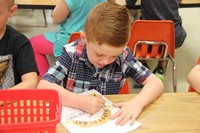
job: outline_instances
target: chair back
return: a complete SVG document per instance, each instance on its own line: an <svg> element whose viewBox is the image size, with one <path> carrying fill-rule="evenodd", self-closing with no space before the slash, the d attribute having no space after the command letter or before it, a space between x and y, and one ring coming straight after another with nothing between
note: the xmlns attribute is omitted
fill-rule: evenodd
<svg viewBox="0 0 200 133"><path fill-rule="evenodd" d="M196 92L195 89L192 88L192 86L189 86L188 92ZM200 64L200 56L197 63L198 64Z"/></svg>
<svg viewBox="0 0 200 133"><path fill-rule="evenodd" d="M72 34L71 32L70 39L69 37L68 43L70 43L74 41L77 41L75 40L82 38L80 36L80 32L73 32Z"/></svg>
<svg viewBox="0 0 200 133"><path fill-rule="evenodd" d="M130 94L129 86L129 82L127 78L123 86L119 92L119 94Z"/></svg>
<svg viewBox="0 0 200 133"><path fill-rule="evenodd" d="M136 20L132 26L131 33L131 37L129 42L128 45L130 49L133 53L136 58L147 58L145 59L154 58L164 58L170 54L174 59L175 53L174 54L175 48L175 40L174 25L173 21L169 20Z"/></svg>
<svg viewBox="0 0 200 133"><path fill-rule="evenodd" d="M128 43L128 46L135 57L139 60L167 60L167 64L169 63L168 60L169 58L172 63L173 63L173 68L172 66L173 72L173 84L174 92L176 92L177 85L176 74L176 63L174 59L175 57L175 36L174 25L173 21L169 20L136 20L133 24L131 28L131 35L130 39Z"/></svg>

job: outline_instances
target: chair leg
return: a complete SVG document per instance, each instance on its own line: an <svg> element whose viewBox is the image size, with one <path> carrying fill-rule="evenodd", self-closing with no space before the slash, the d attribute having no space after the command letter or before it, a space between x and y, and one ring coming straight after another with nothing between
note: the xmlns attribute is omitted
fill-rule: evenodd
<svg viewBox="0 0 200 133"><path fill-rule="evenodd" d="M45 9L43 9L43 14L45 23L45 27L47 27L47 21L46 16Z"/></svg>
<svg viewBox="0 0 200 133"><path fill-rule="evenodd" d="M168 59L166 59L166 64L164 68L165 71L168 67L169 69L170 60Z"/></svg>
<svg viewBox="0 0 200 133"><path fill-rule="evenodd" d="M172 71L173 80L173 84L174 92L177 92L177 77L176 64L175 60L173 59L171 55L170 56L170 57L172 61L173 66Z"/></svg>
<svg viewBox="0 0 200 133"><path fill-rule="evenodd" d="M177 92L177 75L176 68L176 64L174 64L173 67L173 82L174 88L174 92Z"/></svg>

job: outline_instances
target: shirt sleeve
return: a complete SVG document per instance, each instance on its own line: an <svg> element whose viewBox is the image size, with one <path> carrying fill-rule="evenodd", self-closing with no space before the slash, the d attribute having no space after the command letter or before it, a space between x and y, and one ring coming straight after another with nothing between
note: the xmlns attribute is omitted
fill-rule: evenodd
<svg viewBox="0 0 200 133"><path fill-rule="evenodd" d="M70 12L72 12L78 8L79 4L78 0L65 0L65 1L68 6L70 10Z"/></svg>
<svg viewBox="0 0 200 133"><path fill-rule="evenodd" d="M71 60L72 60L64 48L62 55L58 57L57 61L55 63L52 67L50 67L46 74L43 77L43 79L48 81L52 83L55 83L60 85L62 84L65 79L66 81L66 79L68 75L68 71L70 68L71 64Z"/></svg>
<svg viewBox="0 0 200 133"><path fill-rule="evenodd" d="M19 33L15 39L16 39L15 42L15 51L16 51L14 56L16 57L16 67L17 71L21 76L27 73L31 72L35 72L39 75L38 69L37 66L35 59L34 53L30 42L28 38L27 38L22 34Z"/></svg>
<svg viewBox="0 0 200 133"><path fill-rule="evenodd" d="M126 77L130 77L131 78L135 81L141 83L146 80L147 77L150 76L151 72L152 73L149 69L142 65L142 63L136 59L130 51L128 47L125 49L128 53L128 55L127 55L125 60L124 61L123 69L124 69Z"/></svg>

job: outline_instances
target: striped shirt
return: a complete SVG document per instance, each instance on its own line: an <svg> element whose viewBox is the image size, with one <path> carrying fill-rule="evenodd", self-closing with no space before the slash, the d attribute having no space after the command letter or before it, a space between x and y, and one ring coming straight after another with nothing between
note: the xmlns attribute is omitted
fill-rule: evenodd
<svg viewBox="0 0 200 133"><path fill-rule="evenodd" d="M109 94L118 94L126 79L126 78L130 77L135 81L141 83L151 74L151 71L145 67L133 56L128 47L125 47L123 52L119 55L113 63L107 65L103 68L97 68L89 62L86 51L86 45L82 41L78 40L64 46L62 55L59 57L53 66L49 68L48 72L44 75L43 79L55 84L61 85L65 88L69 90L75 92L79 92L94 89L104 95Z"/></svg>

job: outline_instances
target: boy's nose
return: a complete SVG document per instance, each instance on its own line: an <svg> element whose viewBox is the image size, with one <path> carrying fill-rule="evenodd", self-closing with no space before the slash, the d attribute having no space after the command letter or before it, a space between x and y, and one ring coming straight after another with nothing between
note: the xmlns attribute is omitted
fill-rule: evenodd
<svg viewBox="0 0 200 133"><path fill-rule="evenodd" d="M101 64L105 66L106 65L110 64L110 60L107 58L106 58L102 60L101 63Z"/></svg>

